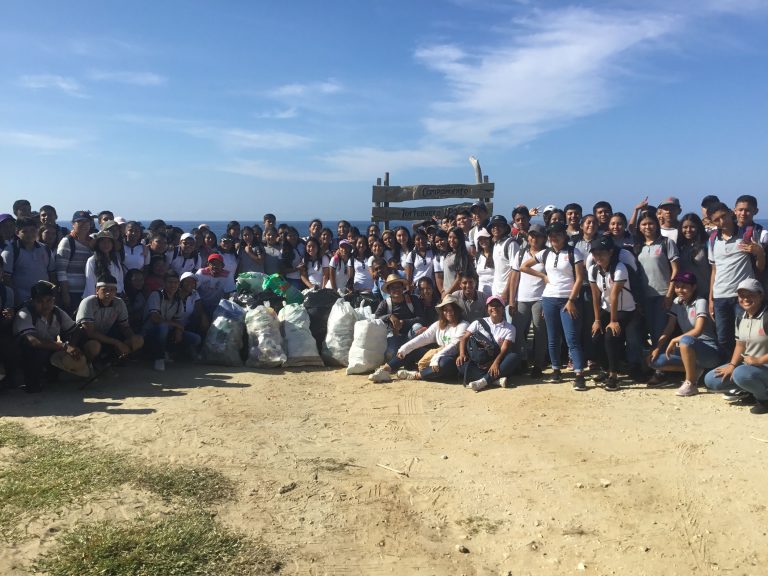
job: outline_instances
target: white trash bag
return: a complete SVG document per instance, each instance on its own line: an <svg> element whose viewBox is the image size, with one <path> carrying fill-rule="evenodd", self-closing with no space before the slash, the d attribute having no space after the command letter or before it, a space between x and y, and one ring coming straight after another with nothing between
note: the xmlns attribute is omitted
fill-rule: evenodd
<svg viewBox="0 0 768 576"><path fill-rule="evenodd" d="M346 375L370 373L383 364L386 350L388 330L387 326L383 321L365 319L356 321L354 328L354 338L349 353L349 362Z"/></svg>
<svg viewBox="0 0 768 576"><path fill-rule="evenodd" d="M248 356L246 362L247 366L263 368L272 368L281 366L286 362L287 358L283 345L283 341L280 329L280 323L276 314L272 308L261 305L247 311L245 318L245 322L248 339Z"/></svg>
<svg viewBox="0 0 768 576"><path fill-rule="evenodd" d="M323 362L317 351L317 344L310 330L310 318L303 304L288 304L279 311L278 318L281 323L287 359L284 366L288 367L297 366L324 366Z"/></svg>
<svg viewBox="0 0 768 576"><path fill-rule="evenodd" d="M357 319L357 314L349 302L340 299L332 306L328 319L327 334L322 346L321 356L327 365L348 366L349 362L349 353L354 337L354 326Z"/></svg>

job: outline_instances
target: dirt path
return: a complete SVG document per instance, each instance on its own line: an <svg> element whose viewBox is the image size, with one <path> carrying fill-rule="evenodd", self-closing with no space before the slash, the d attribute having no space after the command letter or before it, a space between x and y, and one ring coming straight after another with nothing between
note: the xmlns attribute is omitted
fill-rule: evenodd
<svg viewBox="0 0 768 576"><path fill-rule="evenodd" d="M716 394L679 399L672 390L625 389L617 393L572 391L569 384L525 386L474 393L460 387L418 382L372 384L363 376L347 377L339 370L273 374L174 365L164 374L136 369L80 392L70 383L33 398L18 392L2 397L2 413L40 433L91 441L156 461L215 467L240 483L239 499L221 507L219 518L251 535L260 536L289 558L285 574L517 574L649 574L764 574L768 555L768 442L768 418L749 415L748 409L729 406ZM51 543L49 524L37 522L30 541L0 551L0 574L21 574L20 567ZM157 504L130 492L130 510L150 509ZM69 510L61 516L86 520L86 511ZM115 503L107 496L88 504L89 516L101 501ZM111 517L107 508L95 516Z"/></svg>

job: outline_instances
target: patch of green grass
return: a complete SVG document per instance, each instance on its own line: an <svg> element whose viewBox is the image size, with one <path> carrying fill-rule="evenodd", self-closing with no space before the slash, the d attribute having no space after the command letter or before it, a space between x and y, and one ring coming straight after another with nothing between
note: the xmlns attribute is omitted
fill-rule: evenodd
<svg viewBox="0 0 768 576"><path fill-rule="evenodd" d="M85 444L43 437L30 433L16 423L1 423L0 428L0 447L12 448L11 463L0 471L0 535L9 537L18 518L25 513L33 514L71 503L87 495L130 484L157 494L165 500L177 498L189 503L200 505L211 504L231 497L234 493L234 484L220 473L210 469L173 466L142 465L124 454L91 447Z"/></svg>
<svg viewBox="0 0 768 576"><path fill-rule="evenodd" d="M105 522L82 526L63 536L55 548L36 562L33 568L50 576L124 576L186 576L197 575L240 576L270 574L280 571L281 563L270 550L218 525L210 513L198 511L171 515L159 520L140 519L129 523Z"/></svg>

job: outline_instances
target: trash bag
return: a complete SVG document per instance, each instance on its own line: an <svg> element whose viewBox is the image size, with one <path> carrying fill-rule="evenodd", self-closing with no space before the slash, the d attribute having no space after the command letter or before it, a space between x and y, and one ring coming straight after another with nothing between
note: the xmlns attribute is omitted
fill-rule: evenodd
<svg viewBox="0 0 768 576"><path fill-rule="evenodd" d="M327 320L327 331L321 352L321 356L326 365L349 366L349 353L354 337L354 327L357 320L357 315L351 304L339 298L333 305Z"/></svg>
<svg viewBox="0 0 768 576"><path fill-rule="evenodd" d="M384 361L388 332L386 324L380 320L363 319L355 322L353 342L349 352L349 364L346 371L347 375L371 372L380 366Z"/></svg>
<svg viewBox="0 0 768 576"><path fill-rule="evenodd" d="M310 320L307 312L301 304L287 304L278 315L281 324L287 358L284 366L288 367L295 366L324 366L317 350L316 343L310 331Z"/></svg>
<svg viewBox="0 0 768 576"><path fill-rule="evenodd" d="M315 290L311 290L305 295L304 306L310 318L310 330L316 342L318 352L321 352L328 328L328 321L331 310L335 303L339 298L338 293L331 289L319 289Z"/></svg>
<svg viewBox="0 0 768 576"><path fill-rule="evenodd" d="M265 278L263 286L263 290L269 290L283 297L287 304L299 304L303 302L304 296L298 289L286 281L283 277L278 274L273 274Z"/></svg>
<svg viewBox="0 0 768 576"><path fill-rule="evenodd" d="M238 293L243 293L243 292L254 295L258 294L264 291L264 283L267 277L264 273L256 272L246 272L238 275L236 279L236 289Z"/></svg>
<svg viewBox="0 0 768 576"><path fill-rule="evenodd" d="M203 357L208 363L227 366L242 366L243 362L240 354L243 344L243 338L245 330L244 316L246 311L234 302L222 299L215 309L213 315L214 319L207 333L203 347Z"/></svg>
<svg viewBox="0 0 768 576"><path fill-rule="evenodd" d="M363 305L368 308L373 312L381 301L380 297L371 293L352 292L354 293L347 294L344 298L356 309Z"/></svg>
<svg viewBox="0 0 768 576"><path fill-rule="evenodd" d="M286 362L287 358L283 345L283 341L280 329L280 322L275 312L272 308L261 305L250 310L246 313L245 322L248 338L248 355L246 361L247 366L263 368L272 368L281 366Z"/></svg>

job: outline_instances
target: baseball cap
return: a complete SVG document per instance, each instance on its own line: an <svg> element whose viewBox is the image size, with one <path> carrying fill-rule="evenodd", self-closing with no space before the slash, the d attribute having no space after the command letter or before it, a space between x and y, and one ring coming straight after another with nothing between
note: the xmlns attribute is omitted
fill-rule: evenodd
<svg viewBox="0 0 768 576"><path fill-rule="evenodd" d="M93 221L93 216L87 211L76 211L73 215L71 222L73 223L81 221Z"/></svg>
<svg viewBox="0 0 768 576"><path fill-rule="evenodd" d="M348 246L351 248L353 248L353 244L349 240L343 239L339 241L339 247L344 246Z"/></svg>
<svg viewBox="0 0 768 576"><path fill-rule="evenodd" d="M529 227L527 234L534 234L542 236L546 236L546 231L544 226L540 224L531 224Z"/></svg>
<svg viewBox="0 0 768 576"><path fill-rule="evenodd" d="M481 209L487 212L487 207L485 203L481 201L478 201L471 205L470 211L472 212L478 209Z"/></svg>
<svg viewBox="0 0 768 576"><path fill-rule="evenodd" d="M509 229L509 224L505 216L501 215L494 215L490 220L488 226L489 229L496 225L501 225L505 226Z"/></svg>
<svg viewBox="0 0 768 576"><path fill-rule="evenodd" d="M657 208L668 205L673 205L679 208L680 208L680 202L678 198L676 197L670 197L666 198L661 202L657 205Z"/></svg>
<svg viewBox="0 0 768 576"><path fill-rule="evenodd" d="M13 216L11 214L3 213L1 214L0 215L0 223L10 219L11 220L15 220Z"/></svg>
<svg viewBox="0 0 768 576"><path fill-rule="evenodd" d="M210 255L209 256L207 260L208 262L212 262L214 260L218 260L223 263L223 258L222 254L214 253Z"/></svg>
<svg viewBox="0 0 768 576"><path fill-rule="evenodd" d="M182 274L180 278L180 282L182 282L186 279L188 278L192 278L196 279L196 275L189 271L187 271Z"/></svg>
<svg viewBox="0 0 768 576"><path fill-rule="evenodd" d="M599 251L609 251L615 249L615 244L612 237L609 235L602 235L590 241L590 252Z"/></svg>
<svg viewBox="0 0 768 576"><path fill-rule="evenodd" d="M761 283L757 280L752 278L753 279L746 279L740 282L737 288L737 292L744 290L755 293L764 294L764 289Z"/></svg>
<svg viewBox="0 0 768 576"><path fill-rule="evenodd" d="M194 241L194 235L190 233L183 233L180 238L180 242L182 242L187 239L193 239Z"/></svg>
<svg viewBox="0 0 768 576"><path fill-rule="evenodd" d="M505 305L504 299L500 296L496 295L492 295L488 297L487 296L486 303L485 301L486 306L494 301L498 301L502 306L506 306Z"/></svg>
<svg viewBox="0 0 768 576"><path fill-rule="evenodd" d="M544 213L549 212L551 212L557 209L558 208L554 205L550 204L545 206L542 212Z"/></svg>
<svg viewBox="0 0 768 576"><path fill-rule="evenodd" d="M560 222L556 222L551 224L546 228L546 232L548 235L551 234L566 233L567 229L566 225Z"/></svg>
<svg viewBox="0 0 768 576"><path fill-rule="evenodd" d="M694 274L690 272L678 272L671 281L676 282L680 282L693 285L697 284L697 280Z"/></svg>

